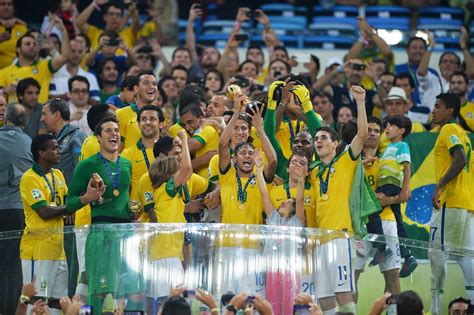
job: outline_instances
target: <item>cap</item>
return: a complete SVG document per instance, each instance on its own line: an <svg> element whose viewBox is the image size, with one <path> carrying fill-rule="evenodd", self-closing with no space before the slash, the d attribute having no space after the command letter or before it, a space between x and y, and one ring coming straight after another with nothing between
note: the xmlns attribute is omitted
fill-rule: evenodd
<svg viewBox="0 0 474 315"><path fill-rule="evenodd" d="M342 65L343 63L342 59L338 57L331 57L327 60L326 64L326 68L328 68L335 64Z"/></svg>
<svg viewBox="0 0 474 315"><path fill-rule="evenodd" d="M392 87L389 92L387 96L384 101L393 100L403 100L406 104L407 100L405 91L401 88L397 87Z"/></svg>

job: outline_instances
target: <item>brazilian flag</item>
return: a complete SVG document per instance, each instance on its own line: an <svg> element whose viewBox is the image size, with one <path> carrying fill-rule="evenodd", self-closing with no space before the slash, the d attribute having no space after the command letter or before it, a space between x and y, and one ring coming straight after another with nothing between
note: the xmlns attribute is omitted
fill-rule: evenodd
<svg viewBox="0 0 474 315"><path fill-rule="evenodd" d="M402 213L404 220L405 227L407 231L409 238L425 241L429 241L429 224L432 212L432 204L431 200L436 184L435 180L434 157L434 146L438 136L438 133L431 132L412 133L404 140L410 146L411 160L411 175L410 187L412 195L411 199L407 203L406 208L402 206ZM470 134L471 141L474 142L474 134Z"/></svg>

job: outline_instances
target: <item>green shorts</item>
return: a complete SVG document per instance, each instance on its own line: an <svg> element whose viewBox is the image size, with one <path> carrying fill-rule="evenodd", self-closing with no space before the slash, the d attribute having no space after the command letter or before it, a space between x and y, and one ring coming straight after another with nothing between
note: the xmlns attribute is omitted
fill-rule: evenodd
<svg viewBox="0 0 474 315"><path fill-rule="evenodd" d="M89 286L89 295L96 295L114 293L114 297L125 296L132 293L141 293L144 289L144 282L141 273L143 269L143 260L137 263L141 259L137 246L137 251L124 249L136 246L129 246L128 241L134 241L134 234L132 230L129 231L119 230L103 225L99 227L92 226L86 242L86 268ZM134 262L133 267L130 262Z"/></svg>

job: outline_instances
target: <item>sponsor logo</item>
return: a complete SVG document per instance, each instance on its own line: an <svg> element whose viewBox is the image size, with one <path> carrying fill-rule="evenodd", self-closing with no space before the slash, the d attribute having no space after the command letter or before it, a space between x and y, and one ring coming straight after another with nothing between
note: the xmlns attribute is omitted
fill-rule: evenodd
<svg viewBox="0 0 474 315"><path fill-rule="evenodd" d="M153 194L150 192L145 192L144 196L146 201L146 202L150 202L153 201L154 197L153 199Z"/></svg>

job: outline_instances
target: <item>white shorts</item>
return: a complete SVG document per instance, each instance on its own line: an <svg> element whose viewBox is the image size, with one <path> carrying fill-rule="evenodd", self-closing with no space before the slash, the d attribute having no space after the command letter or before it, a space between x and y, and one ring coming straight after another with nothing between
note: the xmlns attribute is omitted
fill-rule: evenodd
<svg viewBox="0 0 474 315"><path fill-rule="evenodd" d="M314 277L317 298L321 298L333 296L337 293L348 292L355 292L353 263L352 254L353 245L351 239L338 238L327 243L325 243L316 248L312 255L315 262L315 270Z"/></svg>
<svg viewBox="0 0 474 315"><path fill-rule="evenodd" d="M394 255L392 256L381 263L379 265L380 272L384 273L383 272L391 270L400 268L400 263L401 259L400 254L400 249L398 240L397 230L397 225L395 221L382 220L382 224L384 235L392 237L397 238L397 239L387 238L386 243L387 247L391 249ZM374 256L376 252L376 249L374 249L371 242L365 241L355 241L356 253L357 253L355 261L355 270L363 271L366 263L369 258Z"/></svg>
<svg viewBox="0 0 474 315"><path fill-rule="evenodd" d="M259 258L259 250L251 248L231 247L220 247L216 249L214 263L214 281L213 286L215 289L215 295L218 300L222 295L231 292L235 294L242 292L249 294L253 294L257 293L265 297L265 288L266 270L264 264L264 260Z"/></svg>
<svg viewBox="0 0 474 315"><path fill-rule="evenodd" d="M440 209L433 209L433 212L430 227L430 238L434 250L439 249L449 251L455 251L459 252L465 250L474 250L474 212L459 208L445 208L444 206Z"/></svg>
<svg viewBox="0 0 474 315"><path fill-rule="evenodd" d="M36 280L35 285L37 292L36 296L60 298L68 295L68 268L66 260L30 260L22 259L23 284L27 284L32 282L33 276L36 276Z"/></svg>
<svg viewBox="0 0 474 315"><path fill-rule="evenodd" d="M85 264L85 247L88 234L89 230L89 227L84 227L84 226L79 229L75 229L76 243L77 256L79 268L79 274L86 271Z"/></svg>
<svg viewBox="0 0 474 315"><path fill-rule="evenodd" d="M149 265L150 269L147 273L149 277L148 279L147 292L147 297L157 298L166 297L170 294L170 289L180 284L184 284L184 270L180 259L176 257L170 257L151 261Z"/></svg>

